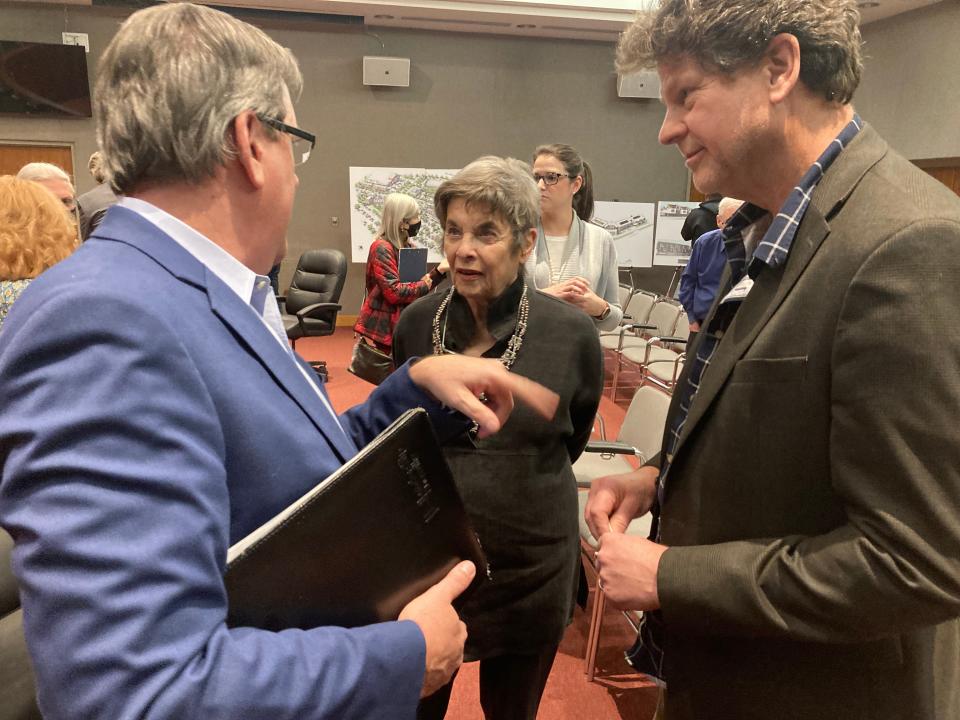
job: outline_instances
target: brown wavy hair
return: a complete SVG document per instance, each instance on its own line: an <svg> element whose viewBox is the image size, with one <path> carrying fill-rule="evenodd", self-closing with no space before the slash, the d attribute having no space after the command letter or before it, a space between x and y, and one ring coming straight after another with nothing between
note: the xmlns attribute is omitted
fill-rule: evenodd
<svg viewBox="0 0 960 720"><path fill-rule="evenodd" d="M594 200L592 171L589 165L581 156L576 149L569 145L560 143L540 145L533 154L533 163L542 155L554 157L563 165L571 182L578 176L582 177L582 185L573 198L572 202L574 211L582 220L589 222L594 213Z"/></svg>
<svg viewBox="0 0 960 720"><path fill-rule="evenodd" d="M859 13L857 0L660 0L659 5L651 10L639 12L635 21L620 37L617 54L617 67L620 72L629 72L686 57L696 60L704 69L730 75L742 68L752 66L762 58L772 38L783 32L797 37L801 54L800 78L807 88L828 100L844 104L850 102L861 78L863 65L862 40L859 29Z"/></svg>
<svg viewBox="0 0 960 720"><path fill-rule="evenodd" d="M78 245L77 229L56 197L45 188L36 183L7 175L0 177L0 280L14 280L31 279L71 254Z"/></svg>

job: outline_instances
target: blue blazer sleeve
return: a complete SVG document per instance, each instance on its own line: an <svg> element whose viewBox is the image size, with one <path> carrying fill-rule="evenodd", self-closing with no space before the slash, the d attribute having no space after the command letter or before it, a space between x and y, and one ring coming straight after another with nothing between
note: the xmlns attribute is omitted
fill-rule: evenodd
<svg viewBox="0 0 960 720"><path fill-rule="evenodd" d="M425 653L422 634L413 622L387 623L354 630L327 628L277 633L225 626L226 596L222 581L231 515L230 474L226 465L231 442L277 447L279 428L265 427L262 436L236 437L225 432L211 391L173 323L203 326L195 313L153 312L147 304L122 293L100 292L26 295L21 313L13 312L0 340L0 520L15 538L14 569L21 584L26 636L36 670L40 708L46 718L198 718L211 719L412 718L422 680ZM253 392L251 409L271 400L270 394ZM218 347L213 342L207 352L243 352L236 346Z"/></svg>
<svg viewBox="0 0 960 720"><path fill-rule="evenodd" d="M420 406L426 410L441 442L461 434L469 428L471 423L461 413L446 408L427 393L419 389L410 379L409 368L419 358L414 358L403 364L372 392L367 401L348 410L340 416L342 426L359 448L364 446L407 409Z"/></svg>

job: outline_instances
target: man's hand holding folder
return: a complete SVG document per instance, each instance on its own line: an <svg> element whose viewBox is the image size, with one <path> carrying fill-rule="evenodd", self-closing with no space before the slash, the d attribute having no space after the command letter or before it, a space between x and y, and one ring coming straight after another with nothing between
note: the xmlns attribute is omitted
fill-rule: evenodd
<svg viewBox="0 0 960 720"><path fill-rule="evenodd" d="M477 580L478 564L486 578L487 564L427 415L423 408L407 410L351 459L279 513L230 548L224 580L229 600L228 625L277 631L290 628L308 629L328 625L355 627L394 619L414 621L422 633L425 648L421 698L445 685L462 662L467 631L453 604ZM410 379L426 394L477 422L482 437L498 432L518 400L548 419L555 414L559 398L552 391L521 376L508 372L498 360L455 355L425 357L410 366ZM364 508L365 517L387 507L388 513L370 521L360 534L347 518L350 509ZM365 572L358 572L354 557L366 557Z"/></svg>
<svg viewBox="0 0 960 720"><path fill-rule="evenodd" d="M464 561L453 568L444 579L406 605L397 620L412 620L419 626L424 636L426 648L425 669L421 697L426 697L445 685L462 663L464 646L467 635L466 627L452 606L452 602L469 586L476 573L476 566L471 561Z"/></svg>

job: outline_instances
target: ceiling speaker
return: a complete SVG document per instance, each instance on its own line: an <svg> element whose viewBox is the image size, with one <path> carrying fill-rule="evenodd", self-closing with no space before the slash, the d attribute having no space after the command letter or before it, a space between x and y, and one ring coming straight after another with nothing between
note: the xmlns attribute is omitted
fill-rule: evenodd
<svg viewBox="0 0 960 720"><path fill-rule="evenodd" d="M363 85L373 86L409 87L410 65L410 58L373 56L363 56Z"/></svg>
<svg viewBox="0 0 960 720"><path fill-rule="evenodd" d="M658 74L654 71L643 71L624 75L617 74L617 91L619 97L637 98L660 99L660 82Z"/></svg>

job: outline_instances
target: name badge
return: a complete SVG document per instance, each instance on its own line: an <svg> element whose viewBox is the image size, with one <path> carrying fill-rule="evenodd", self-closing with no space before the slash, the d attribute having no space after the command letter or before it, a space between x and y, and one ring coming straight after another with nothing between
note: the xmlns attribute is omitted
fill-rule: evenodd
<svg viewBox="0 0 960 720"><path fill-rule="evenodd" d="M752 278L748 275L745 275L730 291L721 301L721 304L732 302L740 302L748 295L754 283Z"/></svg>

